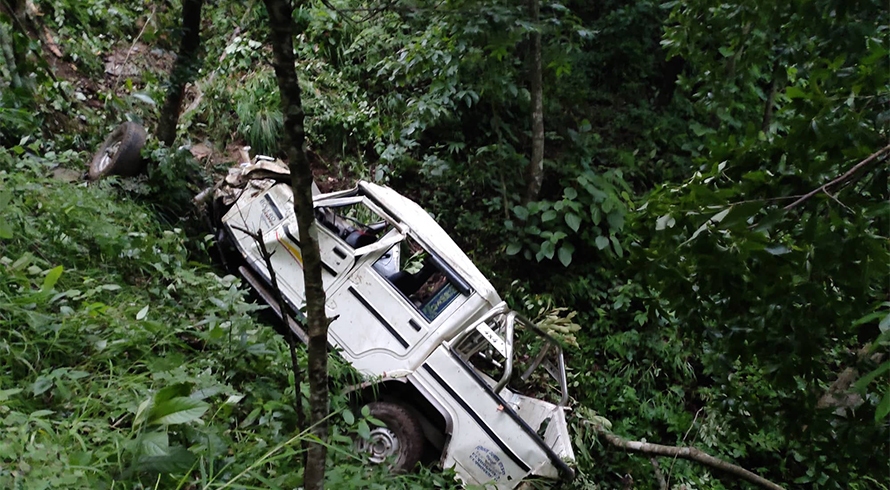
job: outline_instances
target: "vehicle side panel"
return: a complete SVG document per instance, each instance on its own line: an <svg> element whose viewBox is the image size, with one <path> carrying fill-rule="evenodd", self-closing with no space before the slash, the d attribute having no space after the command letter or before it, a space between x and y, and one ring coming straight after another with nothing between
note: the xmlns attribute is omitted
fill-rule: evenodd
<svg viewBox="0 0 890 490"><path fill-rule="evenodd" d="M444 467L460 465L467 483L492 484L499 488L514 488L518 481L534 471L552 478L557 477L556 470L551 466L549 457L536 440L523 429L520 425L477 381L465 365L453 356L447 347L442 346L436 349L423 365L412 375L412 379L435 397L439 404L446 406L453 422L453 432L443 460Z"/></svg>

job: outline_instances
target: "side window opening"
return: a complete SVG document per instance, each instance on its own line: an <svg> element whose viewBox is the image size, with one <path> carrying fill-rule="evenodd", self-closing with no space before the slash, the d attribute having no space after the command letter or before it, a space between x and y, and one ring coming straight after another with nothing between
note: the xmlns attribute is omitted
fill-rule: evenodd
<svg viewBox="0 0 890 490"><path fill-rule="evenodd" d="M373 264L373 268L410 302L431 323L457 297L461 294L461 289L454 285L435 257L409 236L389 249Z"/></svg>

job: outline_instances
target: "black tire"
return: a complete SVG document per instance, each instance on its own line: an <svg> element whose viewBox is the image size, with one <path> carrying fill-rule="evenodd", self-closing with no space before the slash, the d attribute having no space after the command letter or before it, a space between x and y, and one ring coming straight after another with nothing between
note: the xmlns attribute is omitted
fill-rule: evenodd
<svg viewBox="0 0 890 490"><path fill-rule="evenodd" d="M109 175L134 176L140 173L143 169L143 164L140 152L145 144L147 136L145 129L138 124L131 122L126 122L115 128L102 145L91 161L89 169L89 180L97 180Z"/></svg>
<svg viewBox="0 0 890 490"><path fill-rule="evenodd" d="M371 426L371 436L369 440L358 438L356 442L357 449L361 452L368 453L371 463L387 463L392 471L398 473L410 472L423 456L425 441L420 423L410 411L397 403L379 401L368 404L370 415L384 423L384 427Z"/></svg>

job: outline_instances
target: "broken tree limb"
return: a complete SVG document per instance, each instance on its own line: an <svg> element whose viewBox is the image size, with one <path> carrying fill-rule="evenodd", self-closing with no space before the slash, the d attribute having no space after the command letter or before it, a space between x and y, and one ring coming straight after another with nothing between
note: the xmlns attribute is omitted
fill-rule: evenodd
<svg viewBox="0 0 890 490"><path fill-rule="evenodd" d="M771 490L784 490L784 487L770 481L740 466L733 464L710 455L694 447L684 447L670 446L625 439L611 432L599 424L592 424L595 431L612 445L623 449L654 456L676 457L700 463L739 477L747 481Z"/></svg>
<svg viewBox="0 0 890 490"><path fill-rule="evenodd" d="M888 145L875 152L855 165L842 175L823 185L809 192L790 204L784 207L784 210L787 211L795 207L821 192L827 192L828 188L844 182L854 175L860 169L886 153L890 151L890 145Z"/></svg>

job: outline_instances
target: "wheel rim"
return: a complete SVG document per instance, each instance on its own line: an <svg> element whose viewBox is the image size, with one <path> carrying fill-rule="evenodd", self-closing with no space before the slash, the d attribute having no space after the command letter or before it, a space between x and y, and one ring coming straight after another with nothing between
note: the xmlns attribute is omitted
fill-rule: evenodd
<svg viewBox="0 0 890 490"><path fill-rule="evenodd" d="M398 455L401 445L398 438L394 432L384 427L376 427L370 433L368 440L362 440L359 445L361 451L369 454L369 460L373 463L381 463L389 457Z"/></svg>
<svg viewBox="0 0 890 490"><path fill-rule="evenodd" d="M104 172L108 166L109 166L121 145L120 141L113 144L106 149L103 153L102 157L98 163L96 168L99 173Z"/></svg>

